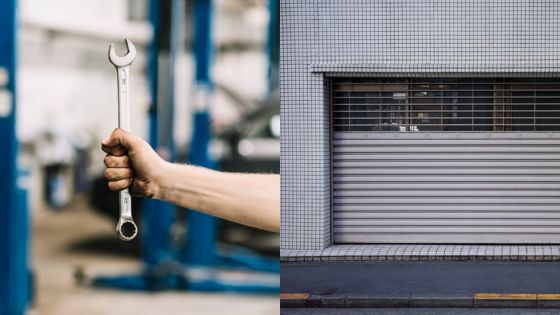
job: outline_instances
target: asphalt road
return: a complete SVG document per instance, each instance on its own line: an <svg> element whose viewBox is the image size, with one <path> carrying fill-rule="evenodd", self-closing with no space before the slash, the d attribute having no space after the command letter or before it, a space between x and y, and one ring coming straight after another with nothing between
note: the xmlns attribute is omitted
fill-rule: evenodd
<svg viewBox="0 0 560 315"><path fill-rule="evenodd" d="M337 293L351 293L356 294L365 293L396 294L448 294L481 293L560 293L560 262L419 262L378 262L358 263L282 264L281 269L281 292L286 293L310 293L314 290L323 290L327 288L335 288ZM560 314L557 309L555 314Z"/></svg>
<svg viewBox="0 0 560 315"><path fill-rule="evenodd" d="M330 315L328 314L369 315L438 315L442 314L449 315L554 315L559 314L559 310L555 309L478 309L429 308L422 308L406 309L398 308L392 309L388 308L382 309L315 309L311 308L309 309L282 309L281 314L284 315L309 315L313 314Z"/></svg>

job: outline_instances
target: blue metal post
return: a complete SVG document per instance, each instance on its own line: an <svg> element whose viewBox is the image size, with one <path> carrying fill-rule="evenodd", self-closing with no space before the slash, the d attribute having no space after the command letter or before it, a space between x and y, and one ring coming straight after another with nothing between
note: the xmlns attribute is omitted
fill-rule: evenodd
<svg viewBox="0 0 560 315"><path fill-rule="evenodd" d="M159 39L160 25L160 7L159 0L150 0L149 5L149 19L153 32L152 40L149 47L147 66L148 81L151 98L151 102L149 110L149 141L152 147L157 147L158 133L158 116L157 109L158 87L158 65L159 47L158 43Z"/></svg>
<svg viewBox="0 0 560 315"><path fill-rule="evenodd" d="M170 230L175 218L175 207L170 204L155 200L144 200L142 235L142 243L143 257L147 273L147 284L149 289L156 289L169 287L172 280L170 277L162 277L156 274L156 270L159 265L173 258L171 244ZM164 143L160 143L159 136L162 130L160 128L168 128L172 131L172 119L166 124L160 124L161 117L158 112L158 99L159 57L160 45L159 41L161 37L160 4L159 0L151 0L149 4L149 15L150 21L153 27L153 38L149 48L148 65L148 75L150 92L152 100L149 113L150 131L150 144L157 149L164 149L169 153L167 157L173 159L173 139L168 139ZM173 107L173 99L171 98L166 106ZM173 133L166 133L170 135Z"/></svg>
<svg viewBox="0 0 560 315"><path fill-rule="evenodd" d="M209 96L212 89L212 84L210 76L210 70L212 59L212 0L195 0L193 13L194 19L194 39L195 79L196 84L195 89L197 104L195 104L195 112L193 122L193 136L189 153L189 162L193 164L215 169L215 163L210 158L208 152L208 146L211 138L209 108ZM215 265L217 261L216 246L217 218L198 212L189 210L187 215L188 235L186 245L183 250L182 261L189 264L198 265Z"/></svg>
<svg viewBox="0 0 560 315"><path fill-rule="evenodd" d="M268 68L268 96L270 97L274 91L278 83L279 47L279 4L278 0L269 0L268 6L269 12L269 22L267 38L267 51L269 63Z"/></svg>
<svg viewBox="0 0 560 315"><path fill-rule="evenodd" d="M0 156L0 308L0 315L19 315L24 314L29 297L30 282L28 264L28 213L23 192L16 187L16 183L18 174L16 161L18 153L15 124L16 104L16 0L1 0L0 5L0 29L2 34L0 38L0 144L2 148Z"/></svg>

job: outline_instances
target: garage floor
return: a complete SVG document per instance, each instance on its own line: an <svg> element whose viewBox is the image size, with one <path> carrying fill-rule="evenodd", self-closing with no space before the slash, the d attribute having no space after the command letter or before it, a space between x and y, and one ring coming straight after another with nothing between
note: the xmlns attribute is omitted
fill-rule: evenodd
<svg viewBox="0 0 560 315"><path fill-rule="evenodd" d="M39 208L34 215L33 224L32 263L35 274L35 301L30 314L49 315L62 315L67 314L78 315L133 314L137 315L150 314L223 314L226 308L228 314L279 314L279 304L277 296L193 293L181 292L141 293L91 288L87 283L93 275L132 273L140 269L139 261L131 255L114 255L106 252L102 253L89 250L80 245L95 240L112 240L114 233L112 221L84 208L85 202L77 202L70 207L59 212L54 212ZM85 284L79 286L74 275L80 268L85 275Z"/></svg>

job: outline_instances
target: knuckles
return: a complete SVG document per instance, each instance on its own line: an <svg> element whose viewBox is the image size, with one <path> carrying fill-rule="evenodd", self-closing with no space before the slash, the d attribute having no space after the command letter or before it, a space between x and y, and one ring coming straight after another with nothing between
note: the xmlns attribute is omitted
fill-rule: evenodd
<svg viewBox="0 0 560 315"><path fill-rule="evenodd" d="M104 172L104 177L108 179L109 180L115 180L128 179L132 177L132 172L130 168L106 168Z"/></svg>
<svg viewBox="0 0 560 315"><path fill-rule="evenodd" d="M124 189L128 187L132 184L132 179L126 179L124 180L114 181L110 181L108 184L108 188L113 191L119 191Z"/></svg>
<svg viewBox="0 0 560 315"><path fill-rule="evenodd" d="M107 167L113 167L114 165L112 158L110 155L108 155L104 157L104 165Z"/></svg>
<svg viewBox="0 0 560 315"><path fill-rule="evenodd" d="M124 167L129 167L129 159L127 155L122 156L106 155L104 158L104 165L109 168Z"/></svg>
<svg viewBox="0 0 560 315"><path fill-rule="evenodd" d="M111 180L113 176L112 171L110 168L106 168L104 171L104 176L105 178Z"/></svg>

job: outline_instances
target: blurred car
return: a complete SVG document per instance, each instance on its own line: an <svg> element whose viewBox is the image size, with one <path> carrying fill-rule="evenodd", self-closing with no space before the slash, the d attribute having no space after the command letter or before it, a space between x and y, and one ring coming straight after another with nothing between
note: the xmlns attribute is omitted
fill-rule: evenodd
<svg viewBox="0 0 560 315"><path fill-rule="evenodd" d="M280 157L280 109L278 103L265 105L249 113L241 121L217 134L210 147L211 154L220 165L220 169L224 171L245 172L256 172L279 173Z"/></svg>

